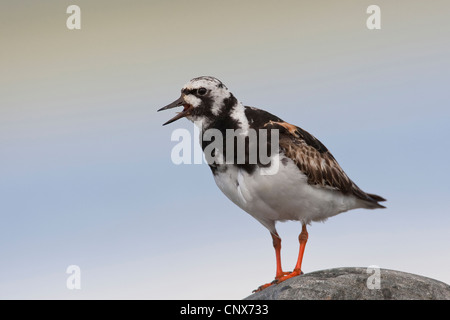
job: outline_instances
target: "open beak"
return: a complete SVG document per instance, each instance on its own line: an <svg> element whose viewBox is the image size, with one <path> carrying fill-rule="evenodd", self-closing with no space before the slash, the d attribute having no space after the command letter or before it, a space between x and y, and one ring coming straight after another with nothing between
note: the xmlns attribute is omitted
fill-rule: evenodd
<svg viewBox="0 0 450 320"><path fill-rule="evenodd" d="M184 101L183 96L183 94L180 98L168 105L156 111L161 111L174 108L179 106L183 106L184 108L181 112L177 113L177 115L169 120L163 124L163 126L171 123L181 118L188 116L191 112L193 108L190 104L188 104Z"/></svg>

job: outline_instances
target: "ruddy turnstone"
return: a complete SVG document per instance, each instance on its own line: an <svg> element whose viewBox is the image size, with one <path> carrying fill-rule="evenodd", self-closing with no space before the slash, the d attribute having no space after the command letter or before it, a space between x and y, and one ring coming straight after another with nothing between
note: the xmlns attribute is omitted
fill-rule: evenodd
<svg viewBox="0 0 450 320"><path fill-rule="evenodd" d="M185 108L164 125L185 117L200 127L200 142L204 152L208 151L212 158L208 163L212 171L216 184L229 199L260 222L270 231L276 256L276 271L275 280L259 287L256 292L271 285L301 274L302 259L308 237L307 226L312 221L323 221L330 217L349 210L359 208L373 209L385 207L378 202L385 201L383 197L362 191L346 174L326 147L316 138L308 132L277 117L263 110L246 106L239 102L221 81L213 77L203 76L191 80L182 88L180 98L157 111L161 111L181 106ZM283 272L281 262L281 241L275 226L276 221L296 220L302 222L302 230L299 236L300 249L297 262L292 272ZM262 163L258 157L252 157L251 152L259 149L250 147L256 145L260 148L264 129L267 133L264 137L273 136L269 133L276 131L278 139L275 143L277 147L274 153L270 155L270 163ZM235 143L237 137L244 138L243 157L238 159L234 151L230 161L224 154L230 150L240 151L234 145L232 150L227 148L226 144ZM212 138L204 139L209 129L222 134ZM224 148L207 148L213 143L222 142ZM235 133L231 141L227 134L230 130ZM273 141L268 138L263 143L274 145Z"/></svg>

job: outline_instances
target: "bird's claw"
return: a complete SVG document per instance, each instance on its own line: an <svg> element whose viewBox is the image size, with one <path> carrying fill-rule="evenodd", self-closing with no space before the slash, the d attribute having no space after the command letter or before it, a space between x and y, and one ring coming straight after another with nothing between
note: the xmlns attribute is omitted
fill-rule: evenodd
<svg viewBox="0 0 450 320"><path fill-rule="evenodd" d="M258 288L252 291L252 293L256 293L261 291L272 285L278 284L292 277L304 274L303 271L297 272L299 271L294 270L293 272L284 272L276 277L272 282L259 286Z"/></svg>

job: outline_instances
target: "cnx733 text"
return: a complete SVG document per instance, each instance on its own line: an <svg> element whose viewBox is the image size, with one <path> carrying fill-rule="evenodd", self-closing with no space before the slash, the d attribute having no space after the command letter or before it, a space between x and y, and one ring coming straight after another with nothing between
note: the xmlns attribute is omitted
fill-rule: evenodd
<svg viewBox="0 0 450 320"><path fill-rule="evenodd" d="M223 313L229 315L268 315L268 305L227 305L222 309L217 308L213 307L195 306L189 304L186 306L181 307L180 314L185 315L204 315L209 318L215 313Z"/></svg>
<svg viewBox="0 0 450 320"><path fill-rule="evenodd" d="M224 313L227 314L253 314L257 315L259 314L263 315L268 314L268 305L226 305L224 309Z"/></svg>

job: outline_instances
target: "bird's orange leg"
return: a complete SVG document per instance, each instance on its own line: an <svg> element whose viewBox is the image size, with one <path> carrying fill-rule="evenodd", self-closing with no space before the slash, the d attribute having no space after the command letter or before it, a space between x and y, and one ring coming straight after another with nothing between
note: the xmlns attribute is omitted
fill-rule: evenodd
<svg viewBox="0 0 450 320"><path fill-rule="evenodd" d="M277 283L279 279L291 273L287 272L283 272L281 262L281 239L277 233L275 234L271 233L272 238L276 256L276 274L275 279L273 282L265 284L259 287L258 289L254 290L254 292L257 292L262 290L272 285Z"/></svg>
<svg viewBox="0 0 450 320"><path fill-rule="evenodd" d="M281 262L281 239L278 235L278 234L275 235L271 233L271 234L273 241L273 245L275 250L276 258L276 273L275 280L277 280L286 275L290 273L288 272L283 272Z"/></svg>
<svg viewBox="0 0 450 320"><path fill-rule="evenodd" d="M301 268L303 256L306 245L308 238L308 234L305 223L302 226L302 231L299 236L300 247L299 252L298 259L294 271L278 279L278 283L284 281L288 279L302 274Z"/></svg>

